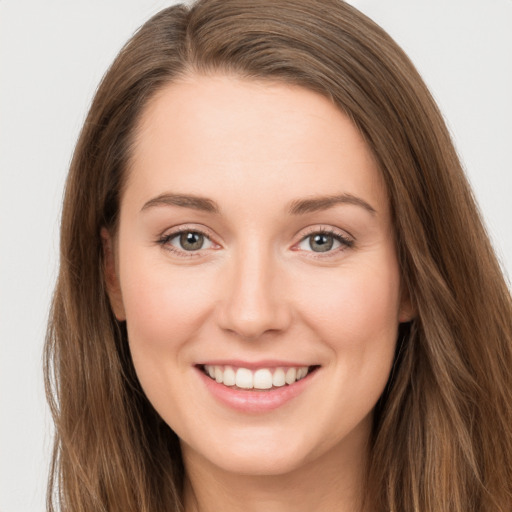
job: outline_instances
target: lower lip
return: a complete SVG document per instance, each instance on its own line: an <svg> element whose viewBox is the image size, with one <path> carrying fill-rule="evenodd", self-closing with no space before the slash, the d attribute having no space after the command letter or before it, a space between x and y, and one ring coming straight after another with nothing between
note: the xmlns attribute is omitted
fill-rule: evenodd
<svg viewBox="0 0 512 512"><path fill-rule="evenodd" d="M309 374L304 378L292 384L269 390L244 390L231 388L217 382L205 374L201 369L197 368L199 374L208 390L217 400L231 408L246 413L262 413L274 410L284 405L302 393L309 385L318 371L318 369Z"/></svg>

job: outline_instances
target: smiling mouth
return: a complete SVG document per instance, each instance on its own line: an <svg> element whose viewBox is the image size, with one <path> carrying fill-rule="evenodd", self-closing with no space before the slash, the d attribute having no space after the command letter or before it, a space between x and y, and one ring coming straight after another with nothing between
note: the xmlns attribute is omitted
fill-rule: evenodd
<svg viewBox="0 0 512 512"><path fill-rule="evenodd" d="M298 381L303 379L318 369L318 365L309 366L262 368L252 370L241 367L236 367L228 365L200 365L199 368L210 378L216 382L232 389L263 391L267 391L280 388L291 385Z"/></svg>

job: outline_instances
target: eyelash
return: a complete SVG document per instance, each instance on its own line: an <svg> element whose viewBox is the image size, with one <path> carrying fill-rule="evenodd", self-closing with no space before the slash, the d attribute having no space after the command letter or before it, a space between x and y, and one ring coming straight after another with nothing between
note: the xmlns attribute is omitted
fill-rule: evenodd
<svg viewBox="0 0 512 512"><path fill-rule="evenodd" d="M323 235L329 237L340 243L340 247L323 252L319 251L303 251L310 254L309 257L320 258L327 258L336 255L338 253L354 246L354 240L332 228L316 227L311 229L308 233L303 236L298 243L294 244L294 247L297 247L311 237L317 235ZM216 245L211 239L210 235L204 231L195 227L191 228L185 227L162 236L157 240L157 244L163 247L164 249L177 254L181 257L199 257L204 249L200 249L193 251L188 251L179 249L170 244L170 241L184 234L189 233L197 234L202 236L211 243Z"/></svg>
<svg viewBox="0 0 512 512"><path fill-rule="evenodd" d="M308 257L317 258L327 258L332 257L343 251L354 247L354 239L340 232L333 228L319 227L321 228L315 227L309 230L294 247L298 246L312 237L318 235L322 235L333 238L336 241L340 243L340 247L323 252L319 251L305 251L308 255Z"/></svg>
<svg viewBox="0 0 512 512"><path fill-rule="evenodd" d="M202 248L195 251L191 251L181 250L171 245L170 241L184 234L190 233L197 234L201 235L207 240L214 244L211 239L211 236L204 231L195 227L191 228L184 227L165 235L161 236L157 241L158 244L164 248L164 249L177 254L181 257L196 257L201 256Z"/></svg>

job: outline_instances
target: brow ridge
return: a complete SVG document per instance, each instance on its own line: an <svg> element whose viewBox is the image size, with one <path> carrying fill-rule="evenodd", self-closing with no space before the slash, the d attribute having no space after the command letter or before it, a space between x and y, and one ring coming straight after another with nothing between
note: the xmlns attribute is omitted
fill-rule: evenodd
<svg viewBox="0 0 512 512"><path fill-rule="evenodd" d="M367 202L361 198L347 193L329 196L322 196L295 200L290 204L289 213L293 215L300 215L325 210L341 204L348 204L361 207L373 215L376 215L376 210Z"/></svg>
<svg viewBox="0 0 512 512"><path fill-rule="evenodd" d="M175 206L193 209L217 214L220 210L216 202L210 199L194 195L182 194L164 193L146 202L142 208L142 211L159 206Z"/></svg>
<svg viewBox="0 0 512 512"><path fill-rule="evenodd" d="M341 204L349 204L361 207L373 215L377 212L368 202L354 195L345 193L331 196L323 196L293 200L290 204L288 212L292 215L300 215L325 210ZM142 208L142 211L159 206L175 206L194 209L211 213L219 214L220 209L216 202L208 198L193 195L185 194L164 193L146 202Z"/></svg>

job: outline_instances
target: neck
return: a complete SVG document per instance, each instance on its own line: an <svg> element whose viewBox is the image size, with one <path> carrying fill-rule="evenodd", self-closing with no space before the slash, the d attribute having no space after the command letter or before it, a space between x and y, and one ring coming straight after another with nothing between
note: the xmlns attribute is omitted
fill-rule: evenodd
<svg viewBox="0 0 512 512"><path fill-rule="evenodd" d="M322 512L362 512L372 509L363 508L364 487L367 455L366 442L361 445L356 441L347 451L347 445L336 447L312 461L304 464L300 467L284 474L272 475L247 475L226 471L195 453L188 447L182 446L186 471L186 478L184 492L185 512L237 512L241 510L248 512L309 512L313 510L322 510Z"/></svg>

